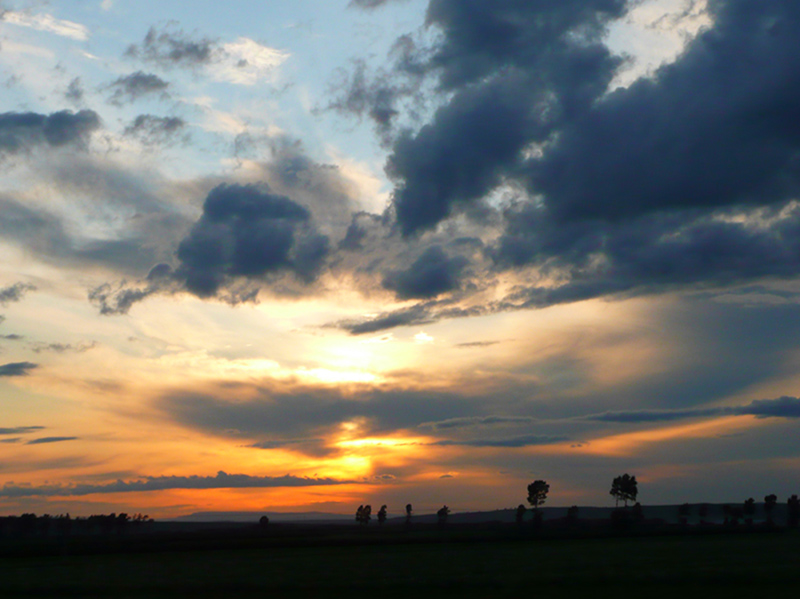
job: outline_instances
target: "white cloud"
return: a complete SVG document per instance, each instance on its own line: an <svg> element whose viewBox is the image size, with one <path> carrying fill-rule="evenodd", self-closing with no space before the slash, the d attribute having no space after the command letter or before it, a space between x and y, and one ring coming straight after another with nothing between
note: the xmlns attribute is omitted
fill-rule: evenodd
<svg viewBox="0 0 800 599"><path fill-rule="evenodd" d="M234 42L228 43L223 45L224 58L210 67L211 74L218 80L241 85L254 85L260 82L274 82L276 75L275 69L289 58L289 53L262 45L248 38L240 37Z"/></svg>
<svg viewBox="0 0 800 599"><path fill-rule="evenodd" d="M433 337L423 332L418 332L414 337L414 341L418 344L424 344L431 343L434 341Z"/></svg>
<svg viewBox="0 0 800 599"><path fill-rule="evenodd" d="M2 15L3 21L19 26L28 27L81 41L87 40L89 36L89 32L88 28L81 24L70 21L57 19L51 15L46 13L36 14L31 14L24 12L8 11Z"/></svg>
<svg viewBox="0 0 800 599"><path fill-rule="evenodd" d="M103 10L106 11L110 10L113 6L113 0L102 0L101 4L100 5Z"/></svg>

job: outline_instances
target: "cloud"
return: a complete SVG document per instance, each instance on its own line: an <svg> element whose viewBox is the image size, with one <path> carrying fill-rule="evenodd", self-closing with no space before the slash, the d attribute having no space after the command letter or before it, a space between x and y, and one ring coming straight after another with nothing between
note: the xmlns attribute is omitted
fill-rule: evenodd
<svg viewBox="0 0 800 599"><path fill-rule="evenodd" d="M220 49L219 58L209 71L216 79L240 85L253 85L261 83L274 81L276 69L290 57L289 53L277 49L262 45L246 37L240 37L234 42L223 44Z"/></svg>
<svg viewBox="0 0 800 599"><path fill-rule="evenodd" d="M619 411L611 411L589 416L585 419L605 422L632 423L661 422L694 418L712 417L736 415L749 415L761 418L785 418L789 419L800 418L800 399L793 397L784 396L776 399L755 400L748 404L739 406L726 406L707 408Z"/></svg>
<svg viewBox="0 0 800 599"><path fill-rule="evenodd" d="M100 127L100 118L96 112L89 110L82 110L76 113L66 110L45 115L31 112L20 113L8 112L0 114L0 153L15 154L42 145L57 147L71 145L77 148L84 148L90 135Z"/></svg>
<svg viewBox="0 0 800 599"><path fill-rule="evenodd" d="M169 27L158 29L151 27L141 44L129 46L126 52L127 57L138 58L163 68L180 67L195 69L203 68L217 80L242 85L254 85L258 83L274 81L275 69L289 58L289 53L260 44L249 38L241 37L232 42L224 43L207 37L193 38L181 30Z"/></svg>
<svg viewBox="0 0 800 599"><path fill-rule="evenodd" d="M65 99L75 104L80 104L84 98L85 92L80 77L75 77L70 82L64 94Z"/></svg>
<svg viewBox="0 0 800 599"><path fill-rule="evenodd" d="M36 286L26 283L19 282L12 285L0 289L0 305L7 305L8 303L17 302L21 300L27 292L36 290Z"/></svg>
<svg viewBox="0 0 800 599"><path fill-rule="evenodd" d="M529 424L536 421L530 417L510 416L475 416L477 417L454 418L440 421L421 423L417 428L431 430L435 431L440 430L481 427L487 426Z"/></svg>
<svg viewBox="0 0 800 599"><path fill-rule="evenodd" d="M40 344L33 344L32 351L36 353L40 353L48 351L56 353L64 353L68 352L83 353L97 347L97 342L93 341L91 342L84 342L76 345L60 343Z"/></svg>
<svg viewBox="0 0 800 599"><path fill-rule="evenodd" d="M58 19L49 14L45 13L33 14L29 12L4 10L0 15L0 19L6 22L21 26L27 27L80 41L86 41L89 37L89 31L87 27L81 24L75 22Z"/></svg>
<svg viewBox="0 0 800 599"><path fill-rule="evenodd" d="M20 427L4 427L0 428L0 435L6 435L25 434L38 431L46 428L42 426L22 426Z"/></svg>
<svg viewBox="0 0 800 599"><path fill-rule="evenodd" d="M47 444L68 441L77 440L80 438L76 437L55 436L51 437L46 437L30 440L25 444L30 445Z"/></svg>
<svg viewBox="0 0 800 599"><path fill-rule="evenodd" d="M174 275L183 281L187 290L200 297L214 297L229 280L239 278L259 278L282 272L292 273L300 280L310 282L315 279L328 252L328 238L317 233L311 222L311 214L307 209L284 196L273 194L267 184L220 184L209 193L203 206L203 215L179 245L177 253L180 263Z"/></svg>
<svg viewBox="0 0 800 599"><path fill-rule="evenodd" d="M0 366L0 377L6 377L27 376L30 370L36 369L39 365L31 362L17 362L13 363L7 363Z"/></svg>
<svg viewBox="0 0 800 599"><path fill-rule="evenodd" d="M513 0L488 3L467 3L456 0L432 0L428 7L426 23L439 29L442 37L426 52L430 56L424 64L425 73L437 77L440 90L450 97L417 133L405 133L395 141L385 171L396 183L393 202L400 227L406 236L430 229L449 216L455 208L481 200L520 165L525 147L547 141L557 129L587 111L606 89L620 63L599 40L608 22L625 14L626 0L572 0L560 2L520 2Z"/></svg>
<svg viewBox="0 0 800 599"><path fill-rule="evenodd" d="M176 30L165 28L161 30L151 27L140 45L130 45L126 51L126 56L138 58L166 67L176 66L197 67L211 63L218 51L216 41L209 38L192 39L181 30Z"/></svg>
<svg viewBox="0 0 800 599"><path fill-rule="evenodd" d="M545 435L528 435L526 436L514 437L502 439L484 439L462 440L443 440L427 444L433 446L453 446L479 448L519 448L560 443L569 440L569 437Z"/></svg>
<svg viewBox="0 0 800 599"><path fill-rule="evenodd" d="M167 90L170 84L154 74L138 71L134 73L120 77L108 85L108 89L114 90L109 100L112 104L121 105L127 102L132 102L149 95L157 94L162 98L168 97Z"/></svg>
<svg viewBox="0 0 800 599"><path fill-rule="evenodd" d="M351 0L347 7L351 7L365 9L374 9L382 6L391 2L396 2L399 0ZM407 0L400 0L405 1Z"/></svg>
<svg viewBox="0 0 800 599"><path fill-rule="evenodd" d="M391 272L384 278L383 283L384 288L393 290L399 299L422 298L432 298L447 292L458 289L460 276L467 264L467 260L461 256L450 258L441 246L435 245L426 249L420 257L412 263L408 269Z"/></svg>
<svg viewBox="0 0 800 599"><path fill-rule="evenodd" d="M148 492L175 489L263 488L290 488L316 486L327 486L352 483L353 481L324 478L299 477L288 474L276 477L239 474L229 474L221 471L215 476L170 476L144 477L139 480L131 481L120 480L106 484L85 484L70 486L61 485L19 486L9 482L0 489L0 497L10 498L44 496L82 496L96 494L135 492Z"/></svg>
<svg viewBox="0 0 800 599"><path fill-rule="evenodd" d="M124 130L124 135L135 137L147 146L160 145L164 145L169 143L180 137L186 127L186 123L181 117L161 117L148 114L138 115Z"/></svg>
<svg viewBox="0 0 800 599"><path fill-rule="evenodd" d="M401 326L428 324L434 321L429 311L422 303L408 308L382 314L376 317L365 320L357 321L350 320L342 321L329 325L345 330L354 335L359 335L377 332Z"/></svg>

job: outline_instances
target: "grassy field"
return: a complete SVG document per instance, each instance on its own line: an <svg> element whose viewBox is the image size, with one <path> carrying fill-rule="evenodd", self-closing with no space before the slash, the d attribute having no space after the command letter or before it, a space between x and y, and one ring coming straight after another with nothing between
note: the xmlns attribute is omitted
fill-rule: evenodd
<svg viewBox="0 0 800 599"><path fill-rule="evenodd" d="M249 542L229 544L223 549L203 548L160 551L158 546L144 552L131 553L21 557L4 557L0 569L0 592L1 596L68 597L295 597L519 597L525 595L612 597L706 597L713 590L724 590L733 596L787 591L800 588L800 534L794 531L695 535L665 535L594 538L487 537L483 539L431 533L383 542L373 535L362 542L349 535L342 544L331 538L322 543L306 542L299 545Z"/></svg>

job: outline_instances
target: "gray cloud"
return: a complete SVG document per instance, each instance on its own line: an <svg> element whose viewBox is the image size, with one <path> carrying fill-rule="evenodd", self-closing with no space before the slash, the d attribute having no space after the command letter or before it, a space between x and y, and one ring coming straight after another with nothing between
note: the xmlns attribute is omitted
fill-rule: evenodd
<svg viewBox="0 0 800 599"><path fill-rule="evenodd" d="M112 91L109 102L119 105L135 101L143 97L157 94L162 98L168 97L167 90L170 84L154 74L138 71L131 74L120 77L107 86Z"/></svg>
<svg viewBox="0 0 800 599"><path fill-rule="evenodd" d="M45 437L31 440L26 443L28 445L49 444L67 441L78 440L78 437L64 436L53 436L51 437Z"/></svg>
<svg viewBox="0 0 800 599"><path fill-rule="evenodd" d="M214 297L231 278L262 278L268 275L283 272L290 272L306 283L315 279L328 252L329 243L327 237L317 233L312 224L310 211L286 197L273 194L266 184L254 185L222 184L213 189L206 198L202 216L179 246L177 253L180 263L174 275L183 281L187 290L201 297Z"/></svg>
<svg viewBox="0 0 800 599"><path fill-rule="evenodd" d="M85 146L91 133L100 128L100 118L96 112L89 110L82 110L76 113L64 110L48 115L30 112L23 113L9 112L0 114L0 153L15 154L39 146L59 147L69 145L80 148Z"/></svg>
<svg viewBox="0 0 800 599"><path fill-rule="evenodd" d="M455 418L434 422L428 422L418 425L419 429L440 430L469 428L502 425L510 425L529 424L536 421L530 417L508 416L477 416L475 417Z"/></svg>
<svg viewBox="0 0 800 599"><path fill-rule="evenodd" d="M740 406L727 406L707 408L650 410L613 411L587 416L586 419L604 422L631 423L660 422L695 418L737 415L751 415L760 418L800 418L800 399L793 397L784 396L776 399L755 400L748 404Z"/></svg>
<svg viewBox="0 0 800 599"><path fill-rule="evenodd" d="M459 288L461 274L468 262L463 256L449 257L442 247L437 244L426 249L420 257L412 263L408 269L388 273L383 281L383 287L395 291L397 297L402 299L419 298L432 298L442 294Z"/></svg>
<svg viewBox="0 0 800 599"><path fill-rule="evenodd" d="M24 434L38 431L46 428L42 426L22 426L20 427L4 427L0 428L0 435L7 435Z"/></svg>
<svg viewBox="0 0 800 599"><path fill-rule="evenodd" d="M522 448L526 447L553 444L568 441L569 437L544 435L528 435L526 436L514 437L502 439L484 439L462 440L443 440L431 443L428 445L437 446L454 446L478 448Z"/></svg>
<svg viewBox="0 0 800 599"><path fill-rule="evenodd" d="M323 478L297 477L292 475L287 475L276 477L239 474L228 474L221 471L215 476L171 476L145 477L135 481L118 481L106 484L85 484L70 486L59 485L21 486L7 483L0 491L0 497L9 498L43 496L82 496L94 494L159 491L170 489L206 489L229 488L284 488L318 486L326 486L352 483L352 481Z"/></svg>
<svg viewBox="0 0 800 599"><path fill-rule="evenodd" d="M24 376L28 375L30 371L38 367L38 364L27 362L16 362L14 363L7 363L0 366L0 377L9 377Z"/></svg>
<svg viewBox="0 0 800 599"><path fill-rule="evenodd" d="M124 135L135 137L146 145L164 145L179 139L186 139L182 135L187 123L180 117L162 117L146 114L138 115L138 116L125 128Z"/></svg>
<svg viewBox="0 0 800 599"><path fill-rule="evenodd" d="M0 305L7 305L8 303L17 302L21 300L27 292L36 290L36 286L26 283L19 282L12 285L0 289Z"/></svg>
<svg viewBox="0 0 800 599"><path fill-rule="evenodd" d="M84 353L96 347L98 342L93 341L91 342L83 342L76 345L61 343L40 343L32 344L31 350L37 354L44 352L65 353L69 352L80 353Z"/></svg>
<svg viewBox="0 0 800 599"><path fill-rule="evenodd" d="M588 110L609 84L620 63L599 40L607 23L626 12L626 0L573 0L558 2L506 0L489 3L466 3L455 0L430 0L426 22L442 31L441 39L432 49L424 69L437 77L441 91L450 94L450 99L436 111L432 121L413 134L409 132L397 138L387 164L387 172L396 182L394 206L402 232L407 235L430 229L449 216L455 207L480 200L520 165L524 147L547 141L553 133Z"/></svg>
<svg viewBox="0 0 800 599"><path fill-rule="evenodd" d="M75 104L80 104L83 100L85 93L80 77L75 77L70 82L64 94L65 99Z"/></svg>
<svg viewBox="0 0 800 599"><path fill-rule="evenodd" d="M218 51L216 40L208 38L193 39L181 30L174 30L166 28L159 30L151 26L141 44L129 46L126 52L127 56L142 59L159 65L163 67L177 66L182 67L196 67L211 63Z"/></svg>

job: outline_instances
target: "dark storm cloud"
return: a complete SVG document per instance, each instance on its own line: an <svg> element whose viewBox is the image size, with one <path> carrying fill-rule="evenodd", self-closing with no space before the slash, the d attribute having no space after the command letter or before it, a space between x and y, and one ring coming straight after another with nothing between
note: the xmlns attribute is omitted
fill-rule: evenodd
<svg viewBox="0 0 800 599"><path fill-rule="evenodd" d="M793 397L785 396L775 399L756 400L748 404L740 406L728 406L709 408L681 409L669 410L648 410L612 411L586 417L586 419L604 422L629 423L663 422L693 418L749 415L761 418L782 418L791 419L800 418L800 399Z"/></svg>
<svg viewBox="0 0 800 599"><path fill-rule="evenodd" d="M8 377L27 376L30 371L38 367L38 364L29 362L17 362L13 363L7 363L0 366L0 377Z"/></svg>
<svg viewBox="0 0 800 599"><path fill-rule="evenodd" d="M0 289L0 305L7 305L8 303L17 302L21 300L27 292L36 290L36 286L29 284L20 282Z"/></svg>
<svg viewBox="0 0 800 599"><path fill-rule="evenodd" d="M441 90L453 94L449 101L438 109L431 122L414 134L404 134L395 143L387 164L387 173L395 180L394 207L403 233L407 235L431 228L448 217L455 207L480 200L521 164L523 148L533 143L543 143L560 127L581 115L604 92L620 63L599 40L607 22L625 13L626 0L573 0L562 2L507 0L489 3L463 2L452 0L430 0L426 21L440 30L443 36L427 63L428 71L436 74Z"/></svg>
<svg viewBox="0 0 800 599"><path fill-rule="evenodd" d="M412 263L408 269L388 273L383 281L384 288L394 291L399 299L422 298L432 298L447 292L458 289L461 273L467 265L467 261L463 256L449 257L443 248L437 244L426 249L420 257Z"/></svg>
<svg viewBox="0 0 800 599"><path fill-rule="evenodd" d="M200 297L214 297L230 277L258 278L281 272L291 272L304 282L312 282L316 277L329 249L328 238L316 232L311 222L311 214L307 209L284 196L273 194L266 184L254 185L222 184L212 190L206 198L202 216L178 247L177 256L180 261L175 276L185 282L186 289Z"/></svg>
<svg viewBox="0 0 800 599"><path fill-rule="evenodd" d="M228 474L221 471L215 476L171 476L145 477L135 481L126 481L120 480L106 484L85 484L70 486L59 485L19 486L9 482L0 489L0 497L10 498L40 496L82 496L94 494L159 491L173 489L210 489L233 488L288 488L348 484L355 481L320 478L300 477L289 475L275 477L238 474Z"/></svg>
<svg viewBox="0 0 800 599"><path fill-rule="evenodd" d="M599 218L615 220L663 210L748 204L763 205L798 197L800 190L800 165L796 159L800 145L800 52L800 5L773 0L755 3L744 0L729 0L709 3L715 26L695 39L678 61L660 69L654 79L641 79L628 88L615 91L562 130L552 147L530 165L531 187L545 196L548 207L558 221Z"/></svg>
<svg viewBox="0 0 800 599"><path fill-rule="evenodd" d="M125 129L124 135L135 137L146 145L163 145L180 138L186 126L186 122L179 117L163 117L147 114L138 115Z"/></svg>
<svg viewBox="0 0 800 599"><path fill-rule="evenodd" d="M173 30L166 28L159 30L151 26L141 44L129 46L125 54L130 57L139 58L157 64L163 67L176 66L197 67L211 63L218 51L217 42L209 38L194 39L186 34L181 30Z"/></svg>
<svg viewBox="0 0 800 599"><path fill-rule="evenodd" d="M132 102L149 95L158 94L162 97L167 97L167 90L170 84L154 74L138 71L134 73L120 77L107 86L112 92L109 101L115 104L120 105L128 102Z"/></svg>
<svg viewBox="0 0 800 599"><path fill-rule="evenodd" d="M31 445L48 444L69 441L76 440L80 439L78 437L56 436L51 437L45 437L31 440L26 443L27 445Z"/></svg>
<svg viewBox="0 0 800 599"><path fill-rule="evenodd" d="M20 427L6 427L0 428L0 435L8 435L25 434L38 431L46 428L42 426L22 426Z"/></svg>
<svg viewBox="0 0 800 599"><path fill-rule="evenodd" d="M15 112L0 113L0 153L13 154L44 145L55 147L70 145L80 148L86 144L91 133L100 128L100 119L97 113L91 110L82 110L76 113L65 110L46 115L30 112L21 113Z"/></svg>

